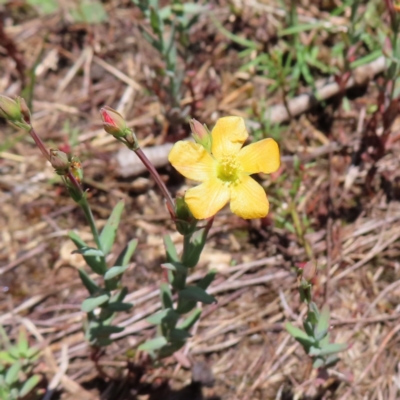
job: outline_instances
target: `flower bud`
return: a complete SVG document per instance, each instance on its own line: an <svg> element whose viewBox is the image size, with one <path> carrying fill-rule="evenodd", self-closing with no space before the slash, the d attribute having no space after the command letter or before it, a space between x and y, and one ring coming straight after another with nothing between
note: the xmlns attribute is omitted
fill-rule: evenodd
<svg viewBox="0 0 400 400"><path fill-rule="evenodd" d="M16 101L6 96L0 95L0 116L12 122L21 120L22 116L19 102Z"/></svg>
<svg viewBox="0 0 400 400"><path fill-rule="evenodd" d="M83 171L81 163L78 157L74 156L71 157L70 166L70 170L73 175L79 184L80 182L81 184L83 177Z"/></svg>
<svg viewBox="0 0 400 400"><path fill-rule="evenodd" d="M103 122L103 127L106 132L112 135L117 138L124 138L132 131L127 127L126 122L122 116L116 111L107 106L103 107L100 111Z"/></svg>
<svg viewBox="0 0 400 400"><path fill-rule="evenodd" d="M50 158L49 160L55 171L58 175L65 175L68 171L70 164L67 154L63 152L58 150L50 149Z"/></svg>
<svg viewBox="0 0 400 400"><path fill-rule="evenodd" d="M207 126L203 125L198 121L192 118L189 122L194 140L195 140L195 142L201 145L209 152L211 152L212 138L210 133L206 127Z"/></svg>

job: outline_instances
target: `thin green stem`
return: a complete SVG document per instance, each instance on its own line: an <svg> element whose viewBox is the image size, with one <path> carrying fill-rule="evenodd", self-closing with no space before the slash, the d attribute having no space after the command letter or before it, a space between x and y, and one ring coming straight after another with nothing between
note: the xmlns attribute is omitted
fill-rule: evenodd
<svg viewBox="0 0 400 400"><path fill-rule="evenodd" d="M103 250L102 245L100 240L100 236L98 231L92 211L87 200L87 198L85 194L81 197L81 199L78 203L82 209L85 215L86 219L90 226L91 231L95 242L98 248L98 249Z"/></svg>

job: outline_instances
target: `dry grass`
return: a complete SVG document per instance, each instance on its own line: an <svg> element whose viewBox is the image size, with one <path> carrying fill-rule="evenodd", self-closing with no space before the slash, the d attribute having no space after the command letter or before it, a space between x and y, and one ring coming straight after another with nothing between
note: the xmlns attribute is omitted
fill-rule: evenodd
<svg viewBox="0 0 400 400"><path fill-rule="evenodd" d="M335 341L352 344L326 380L319 380L304 352L283 328L286 321L300 323L306 310L300 303L292 265L308 260L300 239L286 228L274 226L274 217L283 211L285 204L274 204L268 220L245 222L224 211L218 215L199 268L190 278L195 282L212 266L220 271L209 292L216 296L219 304L204 307L204 315L194 329L194 336L181 353L157 367L148 365L140 381L152 385L151 394L136 394L138 375L130 365L142 361L133 349L153 332L144 318L160 307L157 288L161 280L159 264L163 260L162 235L170 232L178 247L182 240L175 232L158 192L146 173L123 178L116 156L121 147L102 130L97 109L106 104L122 111L144 145L150 147L170 143L189 134L187 125L171 126L164 115L164 105L149 89L150 81L160 60L139 34L140 13L127 1L107 1L109 23L96 25L75 24L64 20L62 11L44 18L22 10L16 1L0 8L6 18L5 31L19 51L26 69L38 62L33 102L33 120L37 131L49 146L69 148L82 159L91 203L99 221L103 223L120 197L126 201L126 210L115 253L132 237L139 238L139 248L125 282L131 293L127 299L135 304L133 312L120 317L119 324L126 327L99 362L111 379L102 377L94 367L81 328L84 316L79 305L86 295L75 270L83 265L66 235L70 229L76 229L84 239L91 237L80 212L27 136L2 123L0 127L0 311L0 322L13 338L23 325L44 350L38 370L45 374L49 388L58 388L52 398L73 399L134 399L195 398L195 392L177 392L190 382L190 361L204 361L212 368L216 381L214 387L202 390L205 398L234 399L329 399L396 399L400 397L399 350L400 247L400 206L397 200L399 146L396 140L376 164L378 171L365 191L368 162L350 170L352 152L359 147L369 117L364 111L377 102L374 82L367 82L351 103L351 111L336 110L334 101L286 122L281 141L284 180L267 184L273 198L279 184L286 195L293 185L297 173L293 166L293 153L308 162L298 193L297 213L310 219L313 231L306 236L320 267L314 289L317 304L329 303L332 313L332 335ZM193 43L199 43L195 61L187 66L194 92L186 92L181 104L192 104L196 119L212 125L219 115L236 114L246 117L248 109L265 96L268 83L260 76L238 71L241 62L234 48L204 16L191 32ZM265 17L273 22L281 10L275 5L249 2L233 28L258 35ZM0 42L0 94L20 95L21 81L15 62ZM167 165L160 170L173 193L185 183ZM225 4L213 4L217 17L229 25L233 18ZM256 5L267 7L266 14L256 14ZM269 104L281 104L280 95L269 99ZM395 138L398 120L391 129ZM166 377L173 389L165 389ZM330 117L332 124L320 123ZM384 182L391 184L389 195Z"/></svg>

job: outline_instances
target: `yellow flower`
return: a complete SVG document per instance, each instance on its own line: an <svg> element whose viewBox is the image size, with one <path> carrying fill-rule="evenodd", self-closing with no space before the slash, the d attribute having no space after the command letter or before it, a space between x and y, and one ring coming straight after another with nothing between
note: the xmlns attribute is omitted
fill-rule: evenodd
<svg viewBox="0 0 400 400"><path fill-rule="evenodd" d="M244 121L241 117L230 116L219 119L211 133L212 139L211 155L201 144L184 141L176 142L169 155L169 161L182 175L189 179L203 183L186 191L185 200L194 217L198 219L205 219L213 216L230 201L230 207L232 212L245 219L262 218L268 214L269 204L264 188L248 175L256 173L271 173L276 171L280 165L279 147L273 139L267 139L242 147L248 136Z"/></svg>

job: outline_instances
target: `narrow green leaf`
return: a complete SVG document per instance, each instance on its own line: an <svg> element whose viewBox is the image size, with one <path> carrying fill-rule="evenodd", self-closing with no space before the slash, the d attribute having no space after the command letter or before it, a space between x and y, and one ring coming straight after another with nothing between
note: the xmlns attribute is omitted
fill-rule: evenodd
<svg viewBox="0 0 400 400"><path fill-rule="evenodd" d="M172 342L179 341L183 341L192 336L191 335L191 334L185 330L179 329L172 329L170 333L170 341Z"/></svg>
<svg viewBox="0 0 400 400"><path fill-rule="evenodd" d="M162 34L163 28L163 24L162 20L159 15L158 11L156 11L152 6L150 9L150 23L154 33L158 36L160 37Z"/></svg>
<svg viewBox="0 0 400 400"><path fill-rule="evenodd" d="M127 287L123 287L120 291L116 293L111 297L110 302L122 302L128 293L128 291Z"/></svg>
<svg viewBox="0 0 400 400"><path fill-rule="evenodd" d="M324 30L328 29L325 22L321 22L305 24L298 24L294 26L292 26L283 30L279 31L278 35L281 37L289 35L297 34L301 32L323 28Z"/></svg>
<svg viewBox="0 0 400 400"><path fill-rule="evenodd" d="M323 366L325 363L323 359L318 357L318 358L315 359L313 363L313 368L317 369Z"/></svg>
<svg viewBox="0 0 400 400"><path fill-rule="evenodd" d="M209 304L216 303L216 299L212 296L207 293L202 289L200 287L194 286L187 286L187 287L179 292L179 297L186 299L197 301L199 301L205 304Z"/></svg>
<svg viewBox="0 0 400 400"><path fill-rule="evenodd" d="M20 357L19 349L15 346L12 346L7 349L7 350L10 356L11 356L15 359L13 360L18 360Z"/></svg>
<svg viewBox="0 0 400 400"><path fill-rule="evenodd" d="M182 329L187 331L191 329L195 323L199 320L200 317L202 312L201 309L197 308L196 308L178 327L180 329Z"/></svg>
<svg viewBox="0 0 400 400"><path fill-rule="evenodd" d="M27 350L26 354L26 358L32 361L36 360L39 357L40 353L40 349L37 347L31 347Z"/></svg>
<svg viewBox="0 0 400 400"><path fill-rule="evenodd" d="M311 346L315 345L315 341L313 337L307 335L305 332L294 326L290 323L287 323L285 326L289 334L301 344L304 348L306 352L308 352Z"/></svg>
<svg viewBox="0 0 400 400"><path fill-rule="evenodd" d="M0 364L4 363L8 363L10 364L14 362L16 360L6 351L0 351Z"/></svg>
<svg viewBox="0 0 400 400"><path fill-rule="evenodd" d="M86 257L104 257L104 254L102 250L94 248L88 247L83 247L72 252L75 253L81 254Z"/></svg>
<svg viewBox="0 0 400 400"><path fill-rule="evenodd" d="M318 322L315 328L314 336L317 341L321 340L326 334L327 333L329 328L330 314L328 305L324 305L320 313L319 317Z"/></svg>
<svg viewBox="0 0 400 400"><path fill-rule="evenodd" d="M83 269L80 269L78 270L80 278L82 282L90 294L91 295L92 295L101 291L101 289L90 277Z"/></svg>
<svg viewBox="0 0 400 400"><path fill-rule="evenodd" d="M157 350L161 348L167 344L167 341L165 337L161 336L147 341L142 344L138 347L139 350L144 351L152 351Z"/></svg>
<svg viewBox="0 0 400 400"><path fill-rule="evenodd" d="M381 56L382 54L382 50L380 49L375 51L374 51L366 56L363 57L355 61L350 64L351 69L354 69L361 66L369 63L375 60Z"/></svg>
<svg viewBox="0 0 400 400"><path fill-rule="evenodd" d="M120 200L114 208L111 214L102 230L100 237L100 241L105 256L110 252L115 240L116 234L124 207L124 201Z"/></svg>
<svg viewBox="0 0 400 400"><path fill-rule="evenodd" d="M158 312L154 314L147 318L146 317L146 321L150 323L155 325L159 325L163 322L177 321L179 318L179 314L174 311L176 310L170 309L166 309Z"/></svg>
<svg viewBox="0 0 400 400"><path fill-rule="evenodd" d="M170 271L176 272L184 274L187 272L187 268L182 264L178 262L174 262L172 263L167 263L161 264L161 267Z"/></svg>
<svg viewBox="0 0 400 400"><path fill-rule="evenodd" d="M101 325L101 326L94 328L91 329L90 332L93 335L99 337L101 336L106 337L112 334L121 332L126 328L117 326L109 325Z"/></svg>
<svg viewBox="0 0 400 400"><path fill-rule="evenodd" d="M132 239L134 240L131 240L119 255L115 263L115 266L120 266L118 265L124 266L129 264L138 244L138 240L136 239Z"/></svg>
<svg viewBox="0 0 400 400"><path fill-rule="evenodd" d="M170 236L169 235L165 235L164 238L164 244L166 251L167 259L169 263L179 262L179 257L176 250L175 246Z"/></svg>
<svg viewBox="0 0 400 400"><path fill-rule="evenodd" d="M197 282L196 286L200 287L201 289L206 290L213 281L217 272L214 268L207 273L205 277L204 277L199 281Z"/></svg>
<svg viewBox="0 0 400 400"><path fill-rule="evenodd" d="M104 294L96 297L90 297L86 299L82 302L81 309L84 312L88 313L92 311L96 308L105 303L109 300L110 296L108 294Z"/></svg>
<svg viewBox="0 0 400 400"><path fill-rule="evenodd" d="M163 305L163 309L172 309L173 307L173 302L171 290L168 283L162 283L160 286L160 291L161 301Z"/></svg>
<svg viewBox="0 0 400 400"><path fill-rule="evenodd" d="M106 281L109 280L113 279L113 278L122 274L128 269L129 265L130 264L123 266L116 266L112 267L105 273L104 278Z"/></svg>
<svg viewBox="0 0 400 400"><path fill-rule="evenodd" d="M19 392L19 397L22 398L26 396L37 386L41 379L42 378L38 375L33 375L24 383L20 391Z"/></svg>
<svg viewBox="0 0 400 400"><path fill-rule="evenodd" d="M83 255L85 261L92 270L96 273L103 276L107 269L107 267L103 253L97 253L97 255ZM70 238L74 243L79 251L83 249L87 249L91 248L74 232L72 231L68 234ZM101 250L93 249L97 252Z"/></svg>
<svg viewBox="0 0 400 400"><path fill-rule="evenodd" d="M120 312L129 311L133 306L133 304L132 303L114 302L112 303L108 303L106 307L104 307L108 310L115 312Z"/></svg>
<svg viewBox="0 0 400 400"><path fill-rule="evenodd" d="M5 376L5 380L6 384L10 386L14 384L18 379L18 375L21 369L21 366L19 362L15 362L7 371Z"/></svg>
<svg viewBox="0 0 400 400"><path fill-rule="evenodd" d="M326 368L332 367L339 361L339 357L335 354L331 354L333 355L329 355L325 360L325 364L324 362Z"/></svg>
<svg viewBox="0 0 400 400"><path fill-rule="evenodd" d="M313 346L309 346L311 347L308 350L309 357L310 356L322 356L321 351L321 349L317 347Z"/></svg>
<svg viewBox="0 0 400 400"><path fill-rule="evenodd" d="M345 343L332 343L322 347L320 351L320 355L325 356L323 355L328 355L340 352L348 349L348 345Z"/></svg>
<svg viewBox="0 0 400 400"><path fill-rule="evenodd" d="M28 340L27 341L26 331L21 327L19 331L19 334L17 344L18 349L19 353L22 357L26 357L26 353L29 347Z"/></svg>

